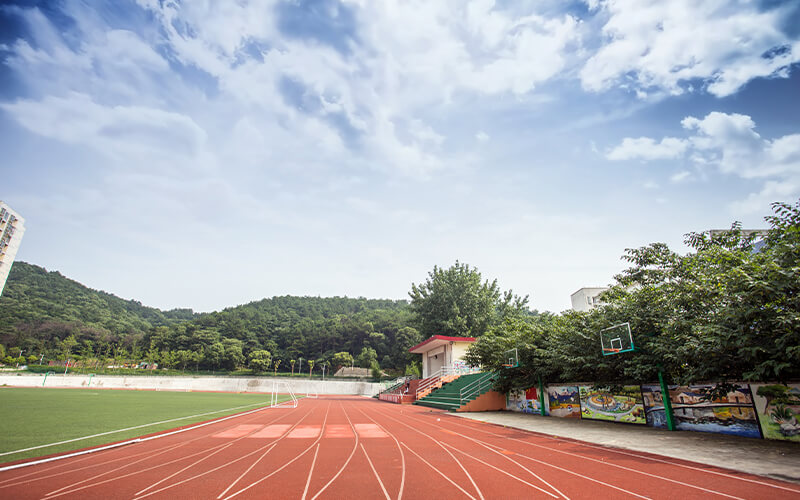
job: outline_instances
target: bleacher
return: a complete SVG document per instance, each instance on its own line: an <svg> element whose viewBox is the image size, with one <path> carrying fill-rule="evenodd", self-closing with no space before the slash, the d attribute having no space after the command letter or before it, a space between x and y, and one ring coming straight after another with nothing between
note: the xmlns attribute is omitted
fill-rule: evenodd
<svg viewBox="0 0 800 500"><path fill-rule="evenodd" d="M458 376L455 380L445 383L439 388L434 390L425 396L417 400L414 404L430 407L454 411L492 389L491 382L494 376L492 373L484 372L480 372Z"/></svg>

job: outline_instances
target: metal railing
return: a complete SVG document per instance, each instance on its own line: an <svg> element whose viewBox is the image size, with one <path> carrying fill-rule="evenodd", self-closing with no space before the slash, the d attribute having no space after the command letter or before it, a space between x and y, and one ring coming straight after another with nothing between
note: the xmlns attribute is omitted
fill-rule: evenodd
<svg viewBox="0 0 800 500"><path fill-rule="evenodd" d="M422 392L425 395L435 389L442 386L442 378L454 375L464 375L479 372L481 369L474 367L460 367L446 366L441 368L428 377L422 380L417 387L416 398L419 399Z"/></svg>
<svg viewBox="0 0 800 500"><path fill-rule="evenodd" d="M460 403L462 406L477 394L479 395L484 393L493 385L495 376L494 372L488 372L483 375L460 390Z"/></svg>

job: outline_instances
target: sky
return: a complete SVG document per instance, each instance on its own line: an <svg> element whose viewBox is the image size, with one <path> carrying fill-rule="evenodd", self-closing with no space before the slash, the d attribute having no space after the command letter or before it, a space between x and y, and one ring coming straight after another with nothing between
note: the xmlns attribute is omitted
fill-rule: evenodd
<svg viewBox="0 0 800 500"><path fill-rule="evenodd" d="M505 289L530 297L530 308L558 312L570 307L570 294L584 286L607 286L624 267L624 250L662 241L681 253L686 232L726 228L738 220L747 228L763 228L773 201L797 202L800 190L800 2L766 0L404 1L73 1L5 1L0 8L0 197L25 218L26 231L17 259L55 270L88 286L164 309L184 307L207 312L281 294L406 299L412 283L424 282L432 268L467 262Z"/></svg>

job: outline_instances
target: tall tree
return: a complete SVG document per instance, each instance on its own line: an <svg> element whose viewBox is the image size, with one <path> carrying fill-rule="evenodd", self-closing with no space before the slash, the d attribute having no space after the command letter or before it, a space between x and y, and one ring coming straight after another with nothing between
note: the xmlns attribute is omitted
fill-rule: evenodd
<svg viewBox="0 0 800 500"><path fill-rule="evenodd" d="M502 294L496 281L483 280L480 272L476 268L457 262L447 270L435 266L424 283L412 285L412 289L409 293L412 311L416 314L419 332L425 337L436 334L455 336L481 336L491 326L502 320L502 316L526 310L527 298L515 297L511 291Z"/></svg>

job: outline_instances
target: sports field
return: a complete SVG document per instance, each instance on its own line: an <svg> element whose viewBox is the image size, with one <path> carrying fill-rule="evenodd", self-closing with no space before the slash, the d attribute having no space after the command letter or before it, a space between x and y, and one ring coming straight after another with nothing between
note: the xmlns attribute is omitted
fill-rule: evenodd
<svg viewBox="0 0 800 500"><path fill-rule="evenodd" d="M369 398L344 396L302 400L296 408L268 408L174 435L88 455L11 470L0 470L0 498L87 498L91 499L196 498L222 499L237 498L356 499L491 498L731 498L799 498L800 485L648 454L620 450L457 418L436 409L386 404Z"/></svg>
<svg viewBox="0 0 800 500"><path fill-rule="evenodd" d="M270 404L270 394L253 394L76 389L16 388L2 387L0 391L0 463L115 442L249 410ZM45 445L64 441L71 441L54 447ZM102 435L86 439L80 437ZM289 396L281 396L281 400L286 400ZM36 449L13 453L30 448Z"/></svg>

